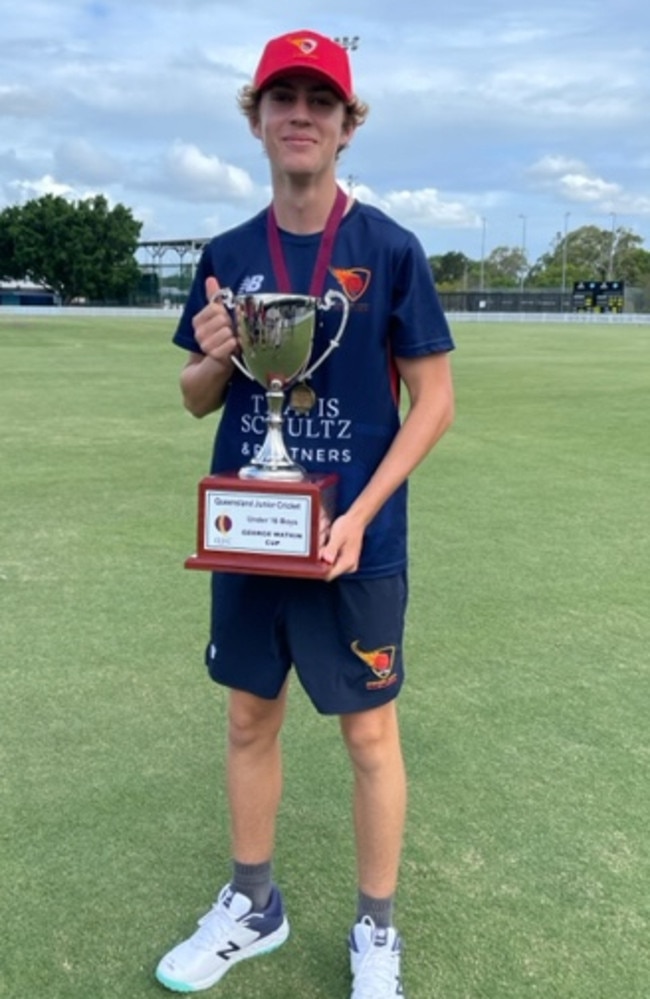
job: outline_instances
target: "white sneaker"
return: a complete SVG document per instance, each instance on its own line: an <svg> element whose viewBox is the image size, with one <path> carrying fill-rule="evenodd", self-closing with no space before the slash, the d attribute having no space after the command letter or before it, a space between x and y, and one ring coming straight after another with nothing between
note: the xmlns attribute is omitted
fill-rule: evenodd
<svg viewBox="0 0 650 999"><path fill-rule="evenodd" d="M370 917L364 916L361 921L354 926L349 937L350 958L353 981L351 999L405 999L400 974L400 962L402 946L401 938L394 928L378 928Z"/></svg>
<svg viewBox="0 0 650 999"><path fill-rule="evenodd" d="M227 884L222 890L212 908L199 922L199 929L190 937L175 947L160 960L155 974L159 982L171 990L185 993L208 989L219 981L233 965L246 958L272 951L287 940L289 933L289 925L284 913L281 893L274 886L267 908L261 912L254 912L249 898L233 891Z"/></svg>

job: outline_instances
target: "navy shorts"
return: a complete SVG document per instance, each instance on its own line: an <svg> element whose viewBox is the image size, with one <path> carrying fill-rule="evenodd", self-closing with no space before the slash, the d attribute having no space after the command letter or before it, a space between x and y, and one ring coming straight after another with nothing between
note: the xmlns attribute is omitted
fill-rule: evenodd
<svg viewBox="0 0 650 999"><path fill-rule="evenodd" d="M403 682L404 672L402 649L407 593L406 573L373 579L340 578L331 582L260 576L215 573L212 578L212 608L211 639L205 654L210 676L218 683L268 699L278 697L292 665L314 706L323 714L342 714L376 707L396 697Z"/></svg>

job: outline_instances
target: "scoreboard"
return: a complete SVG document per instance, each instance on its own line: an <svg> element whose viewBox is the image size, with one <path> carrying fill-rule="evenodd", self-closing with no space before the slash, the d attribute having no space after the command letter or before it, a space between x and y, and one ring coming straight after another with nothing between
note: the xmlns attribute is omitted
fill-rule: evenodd
<svg viewBox="0 0 650 999"><path fill-rule="evenodd" d="M623 281L574 281L572 297L572 311L577 312L602 313L622 313L624 309L624 294L625 286Z"/></svg>

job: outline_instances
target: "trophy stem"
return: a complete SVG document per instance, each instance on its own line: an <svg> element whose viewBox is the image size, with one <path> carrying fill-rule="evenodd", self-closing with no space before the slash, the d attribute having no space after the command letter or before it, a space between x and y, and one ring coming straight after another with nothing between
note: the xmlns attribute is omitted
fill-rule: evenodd
<svg viewBox="0 0 650 999"><path fill-rule="evenodd" d="M287 451L282 433L284 392L282 388L282 382L278 379L273 379L266 394L268 408L266 437L261 449L249 465L242 467L239 471L239 478L244 479L291 481L302 481L306 474L304 469L292 460Z"/></svg>

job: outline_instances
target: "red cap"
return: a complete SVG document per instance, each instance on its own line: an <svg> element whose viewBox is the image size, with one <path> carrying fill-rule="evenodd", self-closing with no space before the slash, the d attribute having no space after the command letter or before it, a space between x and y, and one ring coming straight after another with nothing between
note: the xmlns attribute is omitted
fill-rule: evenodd
<svg viewBox="0 0 650 999"><path fill-rule="evenodd" d="M298 30L273 39L266 44L254 77L253 86L255 90L260 90L267 86L277 77L291 73L305 73L323 78L347 102L351 102L354 96L351 69L347 50L341 45L330 38L309 30Z"/></svg>

